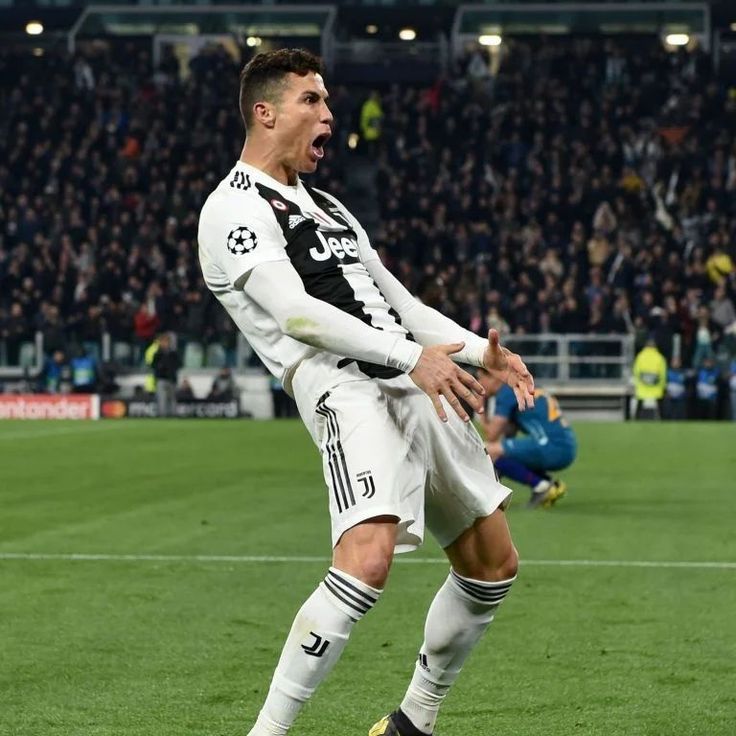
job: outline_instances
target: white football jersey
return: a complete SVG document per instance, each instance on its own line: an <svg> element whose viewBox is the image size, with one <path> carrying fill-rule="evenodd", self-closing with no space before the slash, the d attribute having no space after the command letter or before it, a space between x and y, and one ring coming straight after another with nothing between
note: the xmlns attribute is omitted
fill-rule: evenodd
<svg viewBox="0 0 736 736"><path fill-rule="evenodd" d="M408 336L398 315L386 301L363 264L378 257L364 230L344 205L326 193L306 186L299 179L295 186L284 185L254 167L239 161L209 196L201 211L198 235L200 263L206 285L223 305L270 372L279 379L291 394L291 378L299 365L308 360L318 362L323 373L326 365L337 378L348 366L350 374L358 370L363 376L387 378L400 375L396 369L337 356L307 345L283 334L274 318L248 297L243 288L248 273L259 264L271 261L289 260L300 275L308 294L350 314L375 328Z"/></svg>

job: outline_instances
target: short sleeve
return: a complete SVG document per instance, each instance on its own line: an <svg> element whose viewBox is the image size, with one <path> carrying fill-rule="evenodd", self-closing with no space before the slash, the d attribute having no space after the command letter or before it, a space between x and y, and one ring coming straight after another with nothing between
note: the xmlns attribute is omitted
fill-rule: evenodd
<svg viewBox="0 0 736 736"><path fill-rule="evenodd" d="M228 206L227 202L218 202L208 209L206 204L200 219L199 232L199 243L205 259L220 269L225 275L231 286L237 289L242 288L250 271L258 265L265 262L287 260L286 243L278 224L270 211L264 211L256 207L257 203L239 203L239 207ZM203 269L207 277L205 264L203 261Z"/></svg>
<svg viewBox="0 0 736 736"><path fill-rule="evenodd" d="M503 385L496 394L495 401L494 415L503 417L507 419L511 420L517 407L516 399L512 389L507 385Z"/></svg>

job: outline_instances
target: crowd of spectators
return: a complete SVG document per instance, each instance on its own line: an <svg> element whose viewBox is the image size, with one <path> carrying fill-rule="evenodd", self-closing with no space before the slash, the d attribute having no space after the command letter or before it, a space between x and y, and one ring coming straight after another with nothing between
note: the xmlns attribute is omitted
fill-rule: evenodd
<svg viewBox="0 0 736 736"><path fill-rule="evenodd" d="M40 330L47 357L64 350L68 358L80 345L99 357L101 333L107 332L114 346L131 346L120 353L141 365L146 347L162 332L175 332L181 353L189 339L225 347L225 362L234 362L235 327L203 285L197 261L196 237L199 211L207 195L238 159L244 135L236 104L240 62L215 45L193 59L187 75L182 76L179 60L168 53L154 71L149 52L131 47L117 54L102 50L70 59L51 53L41 56L0 54L0 353L0 363L18 364L22 347ZM328 162L319 176L342 181Z"/></svg>
<svg viewBox="0 0 736 736"><path fill-rule="evenodd" d="M636 333L639 344L652 332L668 360L678 349L672 342L680 335L679 350L687 365L700 362L720 345L734 352L736 316L734 266L736 230L736 93L719 82L705 54L665 51L659 44L623 51L610 42L567 41L510 44L494 75L477 52L464 70L428 89L393 89L383 97L379 186L381 225L375 240L411 290L478 333L492 326L506 333Z"/></svg>
<svg viewBox="0 0 736 736"><path fill-rule="evenodd" d="M652 332L668 360L677 351L688 366L733 348L736 226L736 96L720 82L705 54L669 51L656 44L622 50L612 43L567 40L508 43L492 64L480 51L430 88L392 88L370 97L378 108L371 120L379 132L370 149L375 160L380 213L371 234L391 268L420 297L478 333L495 326L503 333L636 333L640 342ZM171 53L154 68L149 52L131 47L64 58L50 52L43 56L0 55L0 342L6 363L17 363L21 346L41 331L46 353L97 345L104 330L115 344L130 344L132 359L138 361L157 333L175 331L183 348L188 339L224 346L229 364L234 363L235 327L203 286L196 259L197 215L206 196L239 156L243 136L234 92L242 63L218 47L208 48L191 62L187 75ZM349 160L348 134L368 93L331 86L331 102L339 129L313 183L344 198Z"/></svg>

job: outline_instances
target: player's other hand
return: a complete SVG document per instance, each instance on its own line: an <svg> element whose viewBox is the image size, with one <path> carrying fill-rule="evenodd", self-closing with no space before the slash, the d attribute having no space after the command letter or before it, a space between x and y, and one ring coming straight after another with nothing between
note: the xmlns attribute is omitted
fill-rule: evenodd
<svg viewBox="0 0 736 736"><path fill-rule="evenodd" d="M483 357L483 367L492 375L510 386L513 390L516 397L518 406L521 411L534 406L534 380L529 370L519 355L501 346L497 330L491 329L488 334L488 344Z"/></svg>
<svg viewBox="0 0 736 736"><path fill-rule="evenodd" d="M440 398L444 397L456 413L466 422L470 419L462 404L461 399L471 406L478 414L483 412L485 390L475 378L452 361L451 356L464 348L464 342L451 344L424 347L417 363L409 375L416 385L430 397L440 418L446 422L447 416Z"/></svg>

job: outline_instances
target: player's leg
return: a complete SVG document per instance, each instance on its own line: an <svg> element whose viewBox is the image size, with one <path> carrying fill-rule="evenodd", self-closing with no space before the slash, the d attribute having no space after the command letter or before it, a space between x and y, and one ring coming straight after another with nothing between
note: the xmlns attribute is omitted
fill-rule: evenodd
<svg viewBox="0 0 736 736"><path fill-rule="evenodd" d="M344 533L333 550L333 567L350 575L376 588L382 588L388 576L396 543L398 518L391 516L382 516L362 522Z"/></svg>
<svg viewBox="0 0 736 736"><path fill-rule="evenodd" d="M550 468L547 462L546 447L532 437L511 438L487 445L490 454L494 462L494 466L500 475L514 480L530 487L531 495L528 504L528 508L548 507L565 494L567 488L562 481L546 476L545 471Z"/></svg>
<svg viewBox="0 0 736 736"><path fill-rule="evenodd" d="M265 703L249 736L281 736L287 733L302 707L338 661L346 645L353 627L375 604L383 589L391 564L396 537L397 517L379 517L358 524L344 533L333 551L333 563L326 575L296 615L274 674Z"/></svg>
<svg viewBox="0 0 736 736"><path fill-rule="evenodd" d="M460 672L467 657L486 631L516 577L518 557L511 538L504 512L499 509L486 517L479 519L445 550L451 565L450 573L431 604L425 623L424 638L412 679L399 709L375 726L371 733L379 736L397 733L401 736L419 736L432 733L440 706Z"/></svg>
<svg viewBox="0 0 736 736"><path fill-rule="evenodd" d="M333 547L333 565L297 614L285 644L265 703L250 736L281 736L287 732L301 708L339 659L355 624L372 608L380 596L388 574L396 544L411 542L407 529L421 514L421 481L418 495L412 492L417 483L408 469L406 439L396 428L373 384L368 382L363 386L356 384L323 396L317 404L314 421L308 428L322 452L324 474L329 494ZM419 500L419 509L413 509L413 502Z"/></svg>
<svg viewBox="0 0 736 736"><path fill-rule="evenodd" d="M539 448L539 457L540 467L544 469L545 476L550 483L549 489L540 488L535 490L528 504L531 509L540 506L548 508L564 496L567 491L567 484L560 479L548 474L568 468L574 462L577 452L577 443L574 434L567 432L564 436L553 437L544 445Z"/></svg>
<svg viewBox="0 0 736 736"><path fill-rule="evenodd" d="M494 466L501 477L510 479L528 486L533 489L544 484L546 479L544 474L536 472L519 460L504 453L504 449L501 442L497 442L488 444L489 452L494 462Z"/></svg>
<svg viewBox="0 0 736 736"><path fill-rule="evenodd" d="M411 681L399 708L376 724L370 732L371 736L419 736L432 733L439 708L469 654L492 620L498 607L508 592L516 575L517 557L502 508L508 501L510 491L496 481L491 461L475 428L452 419L444 426L435 421L428 423L426 440L432 451L431 487L425 503L426 524L446 553L451 564L451 571L430 605L424 628L424 637Z"/></svg>

